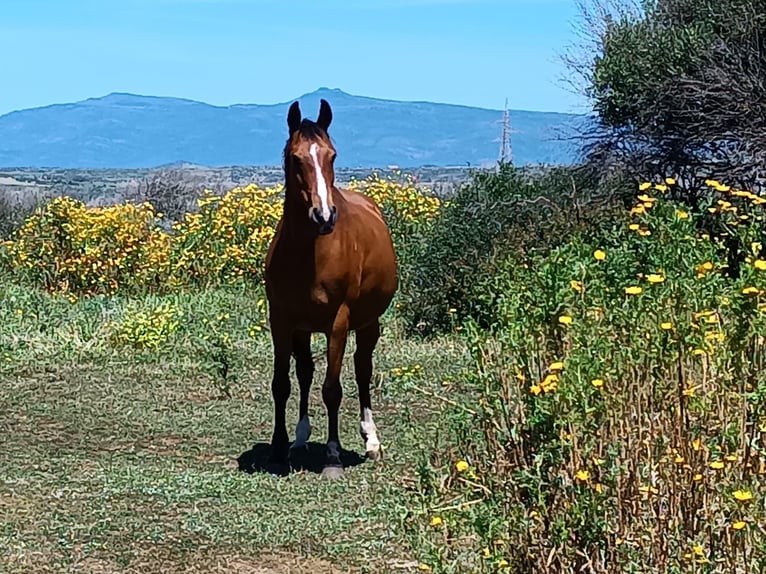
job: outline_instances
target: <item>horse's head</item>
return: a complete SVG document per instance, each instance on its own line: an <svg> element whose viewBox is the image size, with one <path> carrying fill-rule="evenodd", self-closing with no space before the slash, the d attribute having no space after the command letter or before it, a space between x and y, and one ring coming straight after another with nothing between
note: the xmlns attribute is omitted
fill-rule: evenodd
<svg viewBox="0 0 766 574"><path fill-rule="evenodd" d="M337 209L334 204L332 194L335 177L333 164L336 156L336 152L327 132L332 120L332 111L328 103L322 98L317 122L302 118L298 101L292 104L289 110L287 119L289 134L284 154L284 165L286 181L286 194L296 194L295 199L300 200L305 207L309 220L315 224L319 234L327 234L333 231L337 218Z"/></svg>

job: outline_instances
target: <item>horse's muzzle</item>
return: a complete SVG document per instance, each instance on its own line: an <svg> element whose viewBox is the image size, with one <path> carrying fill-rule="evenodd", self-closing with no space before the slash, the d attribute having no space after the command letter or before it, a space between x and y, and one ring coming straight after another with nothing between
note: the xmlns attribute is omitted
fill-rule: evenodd
<svg viewBox="0 0 766 574"><path fill-rule="evenodd" d="M331 233L334 229L337 219L337 208L333 205L330 209L330 215L328 220L325 220L320 210L315 207L311 207L309 217L317 225L319 235L325 235Z"/></svg>

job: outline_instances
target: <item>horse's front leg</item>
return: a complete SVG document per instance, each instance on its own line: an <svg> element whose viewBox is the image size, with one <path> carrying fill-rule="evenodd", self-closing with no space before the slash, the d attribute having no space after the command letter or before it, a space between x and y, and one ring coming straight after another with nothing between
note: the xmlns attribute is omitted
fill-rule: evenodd
<svg viewBox="0 0 766 574"><path fill-rule="evenodd" d="M314 363L311 352L311 333L307 331L303 332L299 331L293 335L293 355L296 361L296 371L300 390L299 413L294 444L293 442L291 449L308 449L308 442L312 430L308 413L309 401L309 395L314 373Z"/></svg>
<svg viewBox="0 0 766 574"><path fill-rule="evenodd" d="M326 459L322 475L329 478L341 478L343 474L343 468L340 455L341 450L339 438L339 410L342 398L342 389L340 381L340 374L348 333L348 308L344 305L339 309L327 338L327 369L322 391L323 400L326 408L328 421L328 435Z"/></svg>
<svg viewBox="0 0 766 574"><path fill-rule="evenodd" d="M273 349L273 376L271 385L274 407L274 427L271 444L270 462L281 467L288 465L288 459L289 439L286 428L286 405L290 395L291 389L289 373L292 344L292 338L290 330L272 320L271 330Z"/></svg>
<svg viewBox="0 0 766 574"><path fill-rule="evenodd" d="M355 375L358 388L360 408L360 432L365 443L366 456L373 461L381 457L381 447L373 417L371 402L370 389L373 371L373 360L372 355L380 336L380 328L379 321L377 320L370 325L356 331L356 338L357 346L354 356Z"/></svg>

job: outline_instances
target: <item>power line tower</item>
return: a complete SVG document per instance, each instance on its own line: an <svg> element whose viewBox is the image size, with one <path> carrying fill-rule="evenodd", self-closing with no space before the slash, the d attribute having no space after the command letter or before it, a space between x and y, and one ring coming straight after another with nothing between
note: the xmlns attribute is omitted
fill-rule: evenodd
<svg viewBox="0 0 766 574"><path fill-rule="evenodd" d="M512 164L513 160L511 138L511 133L519 133L514 130L512 130L510 113L508 107L508 100L506 97L502 120L500 121L502 128L501 132L499 156L497 169L499 170L501 164Z"/></svg>

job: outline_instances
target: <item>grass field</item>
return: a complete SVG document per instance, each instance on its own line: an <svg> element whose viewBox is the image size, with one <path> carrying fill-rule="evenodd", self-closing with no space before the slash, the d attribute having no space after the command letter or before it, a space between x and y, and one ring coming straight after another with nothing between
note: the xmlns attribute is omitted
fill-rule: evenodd
<svg viewBox="0 0 766 574"><path fill-rule="evenodd" d="M5 284L1 301L3 366L0 390L0 504L4 518L0 536L0 571L7 572L358 572L410 571L417 568L417 538L408 522L422 510L414 489L419 461L439 437L439 406L429 393L443 394L446 373L458 369L464 357L460 346L447 340L423 345L404 341L390 322L378 349L374 406L386 454L381 464L363 460L364 446L358 434L358 408L350 362L344 365L345 394L341 416L341 433L348 466L345 481L324 481L318 473L324 456L324 410L320 395L324 340L313 339L317 365L311 412L315 429L309 454L302 458L303 467L283 478L262 471L271 434L270 339L266 332L247 335L256 300L243 292L218 291L172 298L183 313L181 329L157 351L133 351L111 345L104 325L131 302L105 298L73 303ZM230 335L228 381L222 381L219 356L205 352L209 323L227 312L229 317L216 325ZM392 369L418 365L412 376L393 385L389 374ZM296 381L288 415L295 421L298 389Z"/></svg>

